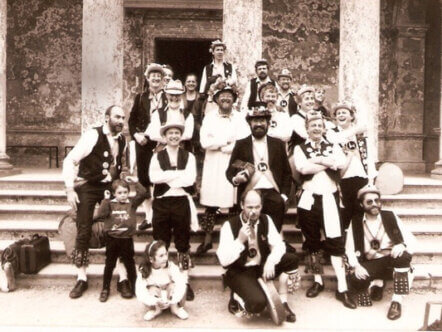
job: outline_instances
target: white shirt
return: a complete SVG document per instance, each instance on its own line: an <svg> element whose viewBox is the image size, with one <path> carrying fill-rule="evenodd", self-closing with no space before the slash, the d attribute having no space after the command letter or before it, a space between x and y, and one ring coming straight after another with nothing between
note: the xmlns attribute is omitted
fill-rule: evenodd
<svg viewBox="0 0 442 332"><path fill-rule="evenodd" d="M154 111L155 111L163 106L162 99L162 95L164 92L165 91L161 90L156 93L155 93L151 91L149 92L150 108L150 115L152 115Z"/></svg>
<svg viewBox="0 0 442 332"><path fill-rule="evenodd" d="M248 103L251 93L251 81L248 81L245 90L242 100L241 105L241 110L242 112L247 111L248 107ZM270 82L272 81L268 75L267 78L263 81L261 81L257 76L255 79L257 83L257 91L256 100L254 101L259 101L259 90L260 86Z"/></svg>
<svg viewBox="0 0 442 332"><path fill-rule="evenodd" d="M152 183L155 184L165 183L169 185L170 189L160 197L179 196L187 196L186 191L182 188L190 186L194 184L196 179L196 163L195 158L192 153L188 153L188 160L186 166L184 170L167 170L165 171L161 169L158 159L158 153L155 153L152 157L150 164L149 171L149 176ZM172 166L176 166L176 161L170 160ZM169 147L166 147L167 152ZM169 157L170 159L170 154L168 151Z"/></svg>
<svg viewBox="0 0 442 332"><path fill-rule="evenodd" d="M270 123L268 130L268 135L272 137L280 139L284 142L288 142L291 138L292 130L290 122L290 117L288 112L283 111L279 111L275 110L270 110L271 114L271 118Z"/></svg>
<svg viewBox="0 0 442 332"><path fill-rule="evenodd" d="M304 139L308 139L308 135L306 129L306 124L305 120L306 114L307 113L300 109L297 111L301 114L294 113L290 118L292 129L294 132Z"/></svg>
<svg viewBox="0 0 442 332"><path fill-rule="evenodd" d="M252 136L252 144L254 159L255 168L257 169L257 165L261 162L266 163L268 168L270 167L269 164L268 150L267 137L265 136L259 140ZM260 178L255 185L253 189L270 189L274 188L273 184L271 183L265 175L261 174L258 169L253 176L260 176Z"/></svg>
<svg viewBox="0 0 442 332"><path fill-rule="evenodd" d="M97 129L90 129L82 134L79 140L73 149L69 153L64 160L62 174L66 188L73 188L75 180L84 180L78 176L78 173L80 161L87 157L91 153L97 142L99 135ZM113 137L107 124L103 124L103 132L106 136L108 140L114 160L114 165L118 155L118 140L121 134L119 133ZM112 181L111 175L109 174L100 182L108 182Z"/></svg>
<svg viewBox="0 0 442 332"><path fill-rule="evenodd" d="M288 92L283 92L279 85L277 85L278 94L277 95L277 101L276 105L281 106L288 115L289 111L289 100L292 93L292 90L290 89L286 91ZM284 106L281 105L282 100L286 102L286 105Z"/></svg>
<svg viewBox="0 0 442 332"><path fill-rule="evenodd" d="M397 224L403 238L407 253L413 254L415 250L417 243L416 239L412 233L406 228L404 226L400 218L394 213L396 220ZM359 264L355 250L353 233L352 228L352 224L351 224L347 231L346 246L346 252L350 266L355 266ZM367 221L365 213L363 219L363 224L367 225L372 235L376 236L380 225L382 224L382 218L380 213L375 220ZM390 249L393 247L393 243L386 232L380 244L380 249ZM365 230L363 227L364 231L364 245L365 253L358 253L358 255L366 254L370 250L371 246L367 236L365 236Z"/></svg>
<svg viewBox="0 0 442 332"><path fill-rule="evenodd" d="M221 265L225 267L231 264L237 260L245 249L245 245L238 240L233 238L232 230L228 221L226 221L221 228L219 245L217 251L217 255ZM271 218L267 214L268 222L268 234L267 238L271 251L266 260L276 265L280 261L286 250L286 248L281 236L277 231ZM257 233L257 228L255 225L255 230Z"/></svg>
<svg viewBox="0 0 442 332"><path fill-rule="evenodd" d="M225 61L220 64L216 64L213 60L211 63L213 66L212 76L219 75L225 79L227 79L226 75L225 77L224 65ZM205 88L207 80L206 67L204 67L202 74L199 93L204 93ZM232 72L230 78L231 80L235 82L237 81L237 77L236 70L233 64L232 65Z"/></svg>

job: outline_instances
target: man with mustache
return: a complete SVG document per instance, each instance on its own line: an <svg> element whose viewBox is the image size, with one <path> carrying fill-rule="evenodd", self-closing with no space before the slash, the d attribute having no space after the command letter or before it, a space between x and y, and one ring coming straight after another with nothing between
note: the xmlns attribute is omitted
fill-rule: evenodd
<svg viewBox="0 0 442 332"><path fill-rule="evenodd" d="M255 64L255 70L257 77L252 78L248 83L245 90L241 104L241 110L244 112L254 107L259 106L259 89L263 84L271 83L275 86L275 81L269 77L268 73L269 69L268 63L266 59L259 59Z"/></svg>
<svg viewBox="0 0 442 332"><path fill-rule="evenodd" d="M64 160L63 167L63 176L66 188L67 199L73 210L77 210L77 234L75 248L71 254L73 263L77 269L77 283L69 294L71 298L81 297L83 293L88 287L86 269L89 263L89 245L95 205L103 199L105 190L110 190L112 181L120 176L123 166L123 159L126 146L126 140L122 134L125 116L124 110L120 106L112 105L105 112L105 124L101 126L86 131ZM123 285L126 289L128 283Z"/></svg>
<svg viewBox="0 0 442 332"><path fill-rule="evenodd" d="M308 267L314 274L314 284L307 290L306 297L316 297L324 288L321 274L323 273L322 258L324 252L331 255L331 261L339 286L334 296L348 308L355 309L356 305L350 297L348 293L343 257L345 253L344 233L339 214L339 195L338 191L339 171L344 165L346 160L344 154L338 145L334 145L325 140L323 136L325 131L325 122L321 115L317 114L308 115L305 124L308 137L305 142L295 147L294 153L295 167L301 175L301 185L302 191L298 203L299 224L304 237L303 249L307 251L309 262ZM321 229L325 236L325 240L321 242Z"/></svg>
<svg viewBox="0 0 442 332"><path fill-rule="evenodd" d="M410 264L416 244L416 240L412 234L392 211L382 210L381 196L379 191L374 185L367 185L360 189L357 195L364 212L353 217L347 233L346 252L352 272L350 276L350 284L357 294L357 301L359 306L372 306L372 300L378 301L382 300L383 283L372 286L370 295L368 291L370 282L376 279L389 279L393 274L394 290L387 316L391 321L400 318L401 312L402 295L408 294L412 279Z"/></svg>
<svg viewBox="0 0 442 332"><path fill-rule="evenodd" d="M297 103L295 99L295 94L291 88L292 80L292 75L289 69L285 68L280 71L277 77L277 84L278 92L276 105L283 108L283 109L290 117L297 112L298 107Z"/></svg>
<svg viewBox="0 0 442 332"><path fill-rule="evenodd" d="M227 178L233 185L238 187L238 197L241 197L243 192L253 189L258 189L262 192L263 202L263 207L262 212L269 215L274 222L278 232L281 232L287 201L291 186L291 173L284 142L276 138L267 135L270 123L271 115L269 110L262 106L248 111L246 118L251 129L252 134L246 138L236 141L229 163L226 173ZM245 164L252 166L250 167L241 167Z"/></svg>
<svg viewBox="0 0 442 332"><path fill-rule="evenodd" d="M135 142L135 148L137 168L139 181L149 192L151 189L151 184L148 173L148 168L156 142L150 139L145 135L145 131L150 123L152 114L158 109L167 106L167 99L165 94L162 89L163 85L164 69L160 64L151 63L147 67L145 72L146 84L146 88L144 92L136 95L133 106L130 113L128 122L130 136ZM148 198L143 204L146 216L144 221L139 225L139 229L143 230L151 226L151 216L152 212L151 208L152 200Z"/></svg>

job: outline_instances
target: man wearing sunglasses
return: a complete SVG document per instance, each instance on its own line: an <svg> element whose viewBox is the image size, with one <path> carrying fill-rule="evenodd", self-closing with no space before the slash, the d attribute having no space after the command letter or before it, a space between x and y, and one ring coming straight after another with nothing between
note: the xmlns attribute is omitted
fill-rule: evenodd
<svg viewBox="0 0 442 332"><path fill-rule="evenodd" d="M372 306L372 300L378 301L382 299L382 292L385 281L393 275L394 291L387 317L392 320L400 318L401 312L402 295L408 294L412 279L412 270L410 264L416 243L414 236L404 226L399 218L391 211L381 209L382 205L379 191L374 185L367 185L359 190L357 197L365 213L353 216L347 235L346 246L346 252L350 269L350 285L357 295L357 303L361 306ZM369 294L369 284L374 281Z"/></svg>

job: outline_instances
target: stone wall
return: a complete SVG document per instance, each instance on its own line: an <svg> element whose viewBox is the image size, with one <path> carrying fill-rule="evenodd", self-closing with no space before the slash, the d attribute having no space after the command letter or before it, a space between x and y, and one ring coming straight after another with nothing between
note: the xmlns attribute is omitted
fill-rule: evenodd
<svg viewBox="0 0 442 332"><path fill-rule="evenodd" d="M339 59L339 0L301 0L297 1L285 0L263 0L263 57L269 60L272 73L276 74L280 69L286 67L290 69L294 77L295 85L307 83L326 87L326 97L328 102L337 100L337 83Z"/></svg>
<svg viewBox="0 0 442 332"><path fill-rule="evenodd" d="M71 144L80 131L81 115L81 58L82 0L8 0L7 21L7 145L57 145L62 151L65 144ZM35 153L45 157L29 160L29 155L35 152L22 149L9 149L14 165L25 166L47 166L47 154L43 151Z"/></svg>

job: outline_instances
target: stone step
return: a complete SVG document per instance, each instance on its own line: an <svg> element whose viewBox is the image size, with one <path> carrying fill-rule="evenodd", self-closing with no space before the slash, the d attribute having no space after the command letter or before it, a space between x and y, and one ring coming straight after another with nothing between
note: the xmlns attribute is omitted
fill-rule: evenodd
<svg viewBox="0 0 442 332"><path fill-rule="evenodd" d="M442 264L442 247L437 245L439 240L419 240L417 249L414 255L413 262L421 264L427 263ZM199 243L195 242L191 243L190 253L191 253L196 265L217 265L218 261L216 255L216 250L218 246L218 243L214 243L212 249L202 256L195 256L194 254ZM58 240L51 239L50 244L52 261L59 263L68 263L70 261L66 254L63 242ZM105 248L99 249L91 249L91 262L96 263L104 263L105 257ZM135 254L137 262L140 260L145 248L146 244L152 240L152 236L149 235L144 242L135 242ZM290 243L296 250L301 260L303 260L305 255L301 247L301 243ZM4 240L0 240L0 252L9 245L15 241L10 239L6 239ZM176 250L172 244L169 252L172 257L176 257Z"/></svg>
<svg viewBox="0 0 442 332"><path fill-rule="evenodd" d="M0 178L0 189L11 189L38 190L64 190L64 185L63 178L61 173L61 169L23 169L21 173L16 175L5 177Z"/></svg>
<svg viewBox="0 0 442 332"><path fill-rule="evenodd" d="M442 180L431 178L426 175L422 175L418 176L414 175L406 175L404 179L404 186L401 194L422 193L437 193L442 194Z"/></svg>
<svg viewBox="0 0 442 332"><path fill-rule="evenodd" d="M20 274L17 279L19 287L67 285L74 284L76 277L76 268L71 264L51 263L36 274L32 275ZM423 291L434 291L442 289L442 265L438 264L415 264L415 277L413 282L412 289ZM191 285L195 287L210 288L218 287L222 290L222 276L224 269L220 266L208 265L210 266L197 266L189 271ZM90 264L87 270L89 285L94 287L101 286L101 282L104 268L104 264ZM326 266L323 277L326 289L336 289L336 278L333 270L331 266ZM305 273L301 268L301 288L305 289L310 286L313 279L313 275ZM386 283L386 289L392 290L392 281ZM114 270L114 276L116 279L116 273ZM297 294L301 293L298 289Z"/></svg>
<svg viewBox="0 0 442 332"><path fill-rule="evenodd" d="M442 194L422 193L424 194L418 193L420 194L406 194L388 195L384 195L382 201L384 208L417 208L440 209L442 206Z"/></svg>

